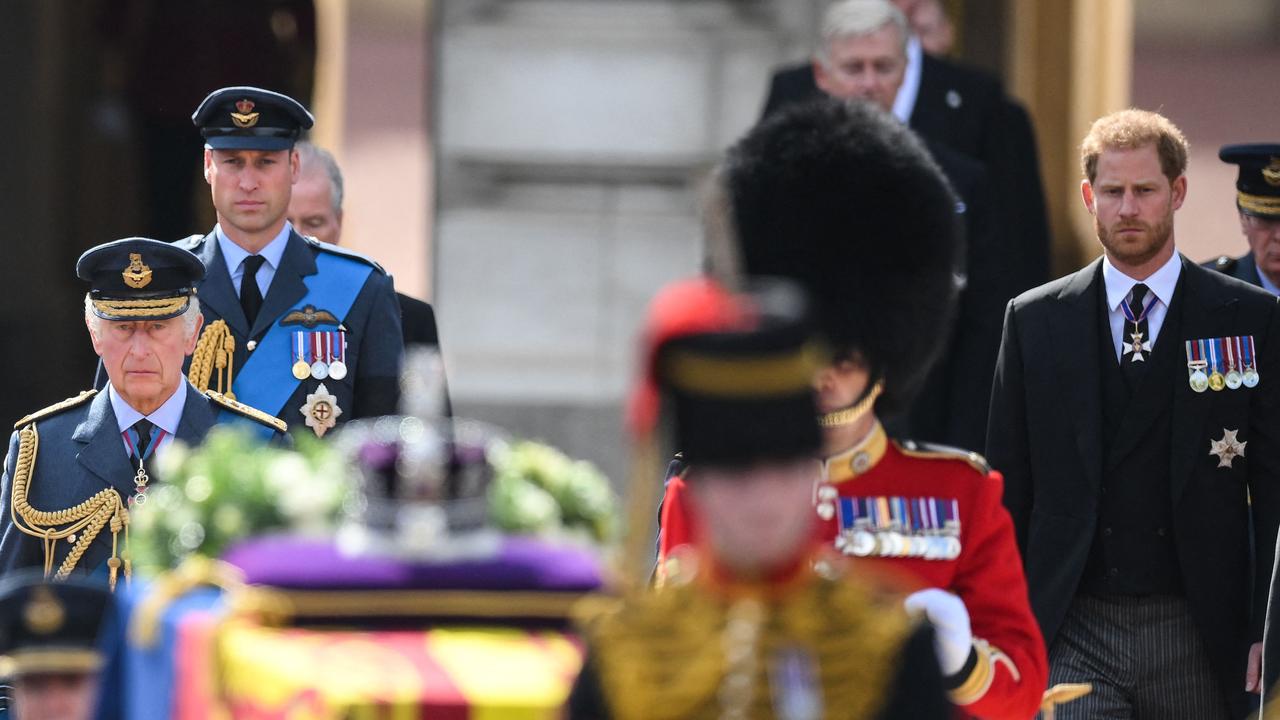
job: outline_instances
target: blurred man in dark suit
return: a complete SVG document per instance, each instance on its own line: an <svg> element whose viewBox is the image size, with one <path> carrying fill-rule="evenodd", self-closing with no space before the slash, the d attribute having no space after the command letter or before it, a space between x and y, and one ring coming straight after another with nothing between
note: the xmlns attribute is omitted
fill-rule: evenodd
<svg viewBox="0 0 1280 720"><path fill-rule="evenodd" d="M905 66L900 86L891 100L893 113L921 136L978 160L987 170L993 196L1003 200L994 207L997 222L1004 226L1000 288L1007 298L1047 280L1050 266L1048 220L1033 128L1024 108L1004 94L999 80L983 71L932 56L914 33L907 41ZM813 61L779 69L772 78L763 113L765 117L790 104L822 95L814 76L822 72L822 57L830 34L825 28ZM827 13L827 21L849 12L859 12L860 0L835 3ZM895 5L914 17L917 1L895 0Z"/></svg>
<svg viewBox="0 0 1280 720"><path fill-rule="evenodd" d="M330 152L303 140L296 145L301 158L301 175L294 187L287 213L288 219L299 232L335 245L340 244L343 214L344 183L341 170ZM415 345L440 346L433 307L428 303L397 292L402 315L402 331L406 348Z"/></svg>
<svg viewBox="0 0 1280 720"><path fill-rule="evenodd" d="M343 215L344 182L340 167L330 152L307 141L300 141L296 146L300 155L301 167L299 179L294 185L287 213L289 221L301 233L335 245L340 245ZM428 347L439 351L440 345L434 311L430 303L396 292L400 307L403 339L406 350L415 346ZM451 415L451 406L446 389L442 407L446 415Z"/></svg>
<svg viewBox="0 0 1280 720"><path fill-rule="evenodd" d="M983 445L991 375L999 342L1001 312L1007 296L999 277L1006 262L999 239L1004 230L994 220L988 175L982 163L924 135L925 144L946 175L960 199L956 209L964 222L966 251L957 272L965 284L954 326L936 329L947 336L944 352L930 374L924 389L903 417L887 419L891 430L900 436L974 449ZM823 41L811 73L822 93L836 99L869 101L887 113L893 112L909 67L908 50L909 29L904 15L886 0L852 0L832 6L824 19Z"/></svg>

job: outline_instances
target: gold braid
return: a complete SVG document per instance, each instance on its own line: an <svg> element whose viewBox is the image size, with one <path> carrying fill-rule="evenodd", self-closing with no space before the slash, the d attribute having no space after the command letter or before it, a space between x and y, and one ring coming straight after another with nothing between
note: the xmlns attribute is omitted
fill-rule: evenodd
<svg viewBox="0 0 1280 720"><path fill-rule="evenodd" d="M113 540L113 553L109 561L111 589L115 587L116 569L119 565L115 544L115 538L120 529L128 525L128 514L118 493L113 489L104 489L78 505L59 511L42 511L35 508L28 502L28 492L37 455L39 439L36 424L32 423L22 429L13 482L13 500L11 506L11 516L16 527L24 533L41 539L45 551L44 570L46 578L51 574L56 542L80 532L81 536L73 545L54 576L56 580L65 580L99 533L110 521Z"/></svg>
<svg viewBox="0 0 1280 720"><path fill-rule="evenodd" d="M229 359L235 348L235 341L224 320L217 320L205 328L192 355L192 359L188 374L188 380L202 392L209 390L214 368L218 369L218 381L216 389L219 393L230 389L231 384ZM226 378L223 373L223 368L227 368Z"/></svg>

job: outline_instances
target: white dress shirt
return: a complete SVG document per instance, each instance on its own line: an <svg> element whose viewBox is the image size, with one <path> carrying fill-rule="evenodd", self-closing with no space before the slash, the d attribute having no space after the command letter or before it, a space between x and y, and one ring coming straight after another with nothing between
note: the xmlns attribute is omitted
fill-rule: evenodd
<svg viewBox="0 0 1280 720"><path fill-rule="evenodd" d="M1134 285L1142 282L1157 299L1147 316L1148 332L1144 339L1154 348L1174 293L1182 268L1181 256L1175 248L1171 258L1145 281L1138 281L1126 275L1118 269L1104 256L1102 272L1105 285L1107 306L1114 349L1118 361L1122 358L1123 347L1127 344L1129 328L1125 328L1128 322L1120 307L1122 301L1127 299ZM1144 305L1151 303L1149 294L1143 301Z"/></svg>
<svg viewBox="0 0 1280 720"><path fill-rule="evenodd" d="M908 124L918 97L922 73L923 52L920 40L915 35L911 35L907 42L906 53L907 61L903 80L894 102L892 112L902 123Z"/></svg>
<svg viewBox="0 0 1280 720"><path fill-rule="evenodd" d="M184 379L175 391L162 405L149 415L145 416L132 407L115 391L114 386L109 384L108 393L117 421L122 440L128 453L132 454L132 448L125 434L134 424L144 417L154 425L165 432L159 443L154 445L155 450L168 445L178 431L185 405L189 383Z"/></svg>
<svg viewBox="0 0 1280 720"><path fill-rule="evenodd" d="M275 273L280 263L292 229L291 224L286 221L280 233L258 253L265 261L257 272L256 277L262 297L265 298ZM243 261L251 254L229 239L219 224L215 226L215 235L229 272L237 297L240 293L241 285L244 270Z"/></svg>

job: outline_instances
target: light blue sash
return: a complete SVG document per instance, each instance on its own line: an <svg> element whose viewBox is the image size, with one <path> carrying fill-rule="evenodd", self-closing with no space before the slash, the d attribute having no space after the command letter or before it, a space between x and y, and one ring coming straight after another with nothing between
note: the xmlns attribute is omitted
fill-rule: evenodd
<svg viewBox="0 0 1280 720"><path fill-rule="evenodd" d="M267 331L234 379L233 390L237 400L272 415L279 416L301 381L292 374L292 340L294 331L308 328L283 326L277 321ZM330 312L341 321L349 311L373 268L364 262L322 251L316 255L317 273L303 279L309 291L296 305L297 309L310 305ZM219 421L252 421L234 412L222 410ZM275 433L272 429L257 423L252 423L268 437Z"/></svg>

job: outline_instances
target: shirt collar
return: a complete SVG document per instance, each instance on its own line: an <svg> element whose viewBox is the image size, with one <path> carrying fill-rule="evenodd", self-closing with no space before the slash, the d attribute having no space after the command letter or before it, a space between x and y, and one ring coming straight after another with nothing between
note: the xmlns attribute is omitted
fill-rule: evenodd
<svg viewBox="0 0 1280 720"><path fill-rule="evenodd" d="M1261 287L1274 295L1280 295L1280 288L1272 282L1259 266L1258 267L1255 262L1255 266L1259 278Z"/></svg>
<svg viewBox="0 0 1280 720"><path fill-rule="evenodd" d="M1143 282L1148 288L1166 307L1170 306L1173 294L1182 269L1181 254L1175 249L1168 261ZM1112 264L1104 255L1103 268L1103 277L1106 289L1108 309L1115 312L1123 300L1127 298L1133 287L1138 281L1126 275Z"/></svg>
<svg viewBox="0 0 1280 720"><path fill-rule="evenodd" d="M170 435L176 435L185 406L188 382L184 380L167 400L162 405L145 418ZM118 429L122 433L131 427L144 416L125 401L109 383L108 393L118 424Z"/></svg>
<svg viewBox="0 0 1280 720"><path fill-rule="evenodd" d="M906 53L907 60L902 83L894 101L892 112L903 124L908 124L918 97L922 72L923 53L922 46L918 37L911 35L907 42Z"/></svg>
<svg viewBox="0 0 1280 720"><path fill-rule="evenodd" d="M227 265L228 272L233 275L245 258L251 254L231 240L218 223L214 229L217 241ZM287 220L279 234L274 238L258 253L274 271L278 268L293 228Z"/></svg>

